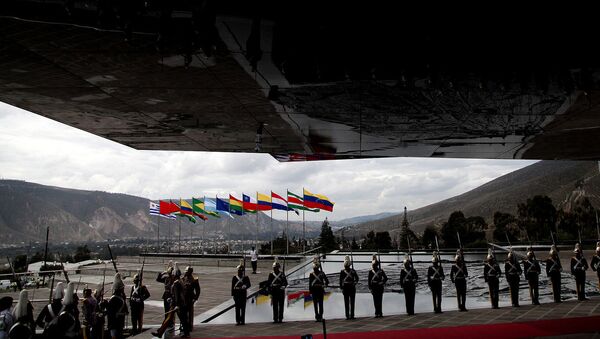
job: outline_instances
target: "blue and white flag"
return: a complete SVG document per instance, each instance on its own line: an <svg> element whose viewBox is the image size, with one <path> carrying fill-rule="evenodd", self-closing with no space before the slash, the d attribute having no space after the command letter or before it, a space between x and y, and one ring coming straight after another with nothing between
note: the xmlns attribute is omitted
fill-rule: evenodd
<svg viewBox="0 0 600 339"><path fill-rule="evenodd" d="M176 219L176 216L171 214L167 215L163 214L160 214L160 208L159 204L151 201L149 203L149 215L159 216L167 219L174 220Z"/></svg>

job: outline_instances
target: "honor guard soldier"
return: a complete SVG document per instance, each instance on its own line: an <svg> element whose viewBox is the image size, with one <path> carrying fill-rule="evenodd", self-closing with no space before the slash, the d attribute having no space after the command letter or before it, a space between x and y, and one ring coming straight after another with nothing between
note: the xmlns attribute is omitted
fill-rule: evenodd
<svg viewBox="0 0 600 339"><path fill-rule="evenodd" d="M63 302L63 308L58 317L58 324L57 328L61 338L70 338L75 339L80 337L81 325L79 319L78 299L75 293L74 282L68 283Z"/></svg>
<svg viewBox="0 0 600 339"><path fill-rule="evenodd" d="M516 257L511 249L509 253L505 262L505 274L509 287L511 299L511 303L513 307L519 307L519 289L520 277L522 273L521 267L519 263L516 259Z"/></svg>
<svg viewBox="0 0 600 339"><path fill-rule="evenodd" d="M110 333L112 339L119 339L123 338L123 332L128 311L126 302L125 287L121 277L120 273L116 273L114 279L112 295L108 301L107 308L107 327Z"/></svg>
<svg viewBox="0 0 600 339"><path fill-rule="evenodd" d="M64 290L64 285L62 282L58 282L54 290L52 298L52 302L42 309L37 318L36 321L37 326L46 329L50 323L59 315L63 307L62 302L65 293Z"/></svg>
<svg viewBox="0 0 600 339"><path fill-rule="evenodd" d="M598 287L600 290L600 266L599 268L600 262L600 242L598 242L597 245L595 254L591 260L591 269L597 273L598 281Z"/></svg>
<svg viewBox="0 0 600 339"><path fill-rule="evenodd" d="M141 333L143 324L144 305L144 301L150 297L150 294L146 286L142 284L139 274L134 274L133 281L134 285L131 287L130 296L131 322L132 320L132 331L134 335L140 333Z"/></svg>
<svg viewBox="0 0 600 339"><path fill-rule="evenodd" d="M174 278L173 271L174 269L170 262L169 264L164 272L158 274L156 281L164 284L164 291L162 296L165 315L171 308L170 302L171 298L171 293L172 285L175 279Z"/></svg>
<svg viewBox="0 0 600 339"><path fill-rule="evenodd" d="M499 297L499 280L502 273L500 267L496 261L494 256L490 250L487 256L486 261L484 265L484 281L488 284L490 299L491 304L493 309L498 309Z"/></svg>
<svg viewBox="0 0 600 339"><path fill-rule="evenodd" d="M247 295L247 289L251 287L250 279L245 274L245 267L242 260L240 260L240 263L237 267L237 274L233 276L232 281L231 295L232 295L235 304L236 324L239 325L245 325L245 314Z"/></svg>
<svg viewBox="0 0 600 339"><path fill-rule="evenodd" d="M427 281L429 286L432 293L433 307L435 313L442 313L442 307L441 309L442 299L442 282L445 278L445 273L444 275L443 269L440 263L440 259L437 251L434 252L432 259L432 265L428 267L427 277Z"/></svg>
<svg viewBox="0 0 600 339"><path fill-rule="evenodd" d="M555 245L552 245L549 253L549 257L545 260L546 266L546 273L550 280L551 281L554 300L555 303L561 303L561 279L562 265Z"/></svg>
<svg viewBox="0 0 600 339"><path fill-rule="evenodd" d="M326 275L321 269L320 261L316 258L313 263L313 272L310 273L309 278L309 290L312 296L316 322L322 321L323 313L323 303L325 288L330 284Z"/></svg>
<svg viewBox="0 0 600 339"><path fill-rule="evenodd" d="M588 265L587 261L583 256L581 248L579 243L577 243L574 252L575 255L571 258L570 268L571 266L571 274L575 276L577 294L578 300L582 301L588 299L585 295L585 290L586 270L588 269Z"/></svg>
<svg viewBox="0 0 600 339"><path fill-rule="evenodd" d="M530 295L533 305L540 305L539 300L539 277L541 270L540 265L536 258L532 247L529 247L529 250L525 259L523 259L523 265L524 275L528 282Z"/></svg>
<svg viewBox="0 0 600 339"><path fill-rule="evenodd" d="M188 322L190 327L190 331L193 329L194 305L200 297L201 290L198 278L193 275L193 269L191 266L187 266L184 274L181 280L184 290L184 295L186 302L188 318L189 318Z"/></svg>
<svg viewBox="0 0 600 339"><path fill-rule="evenodd" d="M467 310L466 305L467 280L468 274L467 267L464 261L463 257L459 251L455 257L455 262L451 269L450 276L451 280L455 285L457 296L457 302L459 310L463 312Z"/></svg>
<svg viewBox="0 0 600 339"><path fill-rule="evenodd" d="M13 302L13 298L9 296L5 296L0 299L0 339L10 338L8 336L9 331L12 327L14 323L14 319L11 308Z"/></svg>
<svg viewBox="0 0 600 339"><path fill-rule="evenodd" d="M93 333L92 329L96 321L97 314L96 313L98 305L97 301L92 295L92 290L86 286L83 290L83 298L82 305L84 338L88 339L92 339L101 338L95 334L97 333Z"/></svg>
<svg viewBox="0 0 600 339"><path fill-rule="evenodd" d="M14 324L10 328L8 332L8 337L18 339L22 338L25 339L31 338L35 333L35 323L33 313L33 307L28 298L28 290L20 290L19 299L13 310L12 316L13 314Z"/></svg>
<svg viewBox="0 0 600 339"><path fill-rule="evenodd" d="M380 262L379 262L374 254L372 264L372 268L369 272L368 277L368 285L369 289L372 293L375 311L375 318L383 317L382 308L382 302L384 290L385 285L388 279L387 275L385 273L381 268Z"/></svg>
<svg viewBox="0 0 600 339"><path fill-rule="evenodd" d="M405 298L406 310L408 315L414 315L414 308L416 289L416 284L418 280L418 276L416 270L414 269L412 261L408 255L407 255L404 261L403 266L400 273L400 285L404 292Z"/></svg>
<svg viewBox="0 0 600 339"><path fill-rule="evenodd" d="M285 290L288 284L286 277L284 272L280 271L280 265L277 258L273 264L273 271L269 274L267 282L272 301L273 313L273 323L282 323L283 318L285 295Z"/></svg>
<svg viewBox="0 0 600 339"><path fill-rule="evenodd" d="M354 319L355 300L356 290L356 285L359 280L359 278L355 270L351 267L352 265L351 261L349 256L345 256L344 263L344 268L340 272L340 288L342 291L344 299L345 310L346 320Z"/></svg>

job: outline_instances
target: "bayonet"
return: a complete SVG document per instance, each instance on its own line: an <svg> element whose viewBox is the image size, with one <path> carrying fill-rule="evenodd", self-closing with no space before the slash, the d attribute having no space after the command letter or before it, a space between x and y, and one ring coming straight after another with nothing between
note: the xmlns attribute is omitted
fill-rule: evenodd
<svg viewBox="0 0 600 339"><path fill-rule="evenodd" d="M116 263L113 256L112 251L109 244L107 244L108 249L111 261L113 265L115 272L116 273L118 273L118 271Z"/></svg>

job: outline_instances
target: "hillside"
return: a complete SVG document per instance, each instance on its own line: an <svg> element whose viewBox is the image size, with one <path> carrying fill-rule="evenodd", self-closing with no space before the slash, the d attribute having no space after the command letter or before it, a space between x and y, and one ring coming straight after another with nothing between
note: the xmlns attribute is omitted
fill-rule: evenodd
<svg viewBox="0 0 600 339"><path fill-rule="evenodd" d="M467 216L482 215L490 224L496 211L506 212L516 214L518 204L536 195L546 195L550 197L557 208L567 205L572 198L583 194L588 197L596 208L600 207L600 176L597 162L587 161L541 161L532 165L510 173L493 180L468 192L412 211L408 211L408 218L412 229L419 233L423 231L428 225L440 225L445 222L453 211L461 210ZM388 230L395 237L402 215L395 215L383 219L362 223L352 228L351 235L362 235L373 229L377 231ZM577 189L578 182L583 182L583 190Z"/></svg>
<svg viewBox="0 0 600 339"><path fill-rule="evenodd" d="M158 221L157 217L148 215L148 199L124 194L68 189L12 180L0 180L0 242L17 243L31 241L45 241L46 225L51 228L50 242L78 241L150 237L155 239ZM207 221L195 224L182 220L182 236L187 238L192 230L195 237L201 236L203 229L206 237L227 237L230 231L234 238L254 238L258 228L259 238L266 239L270 238L271 221L268 215L260 213L257 220L256 214L235 218L223 217L219 219L211 218ZM179 221L173 221L161 218L160 223L161 238L170 232L174 236L179 228ZM298 236L302 230L302 224L291 222L289 226L291 236ZM285 221L273 220L273 229L275 234L280 234L285 228ZM320 222L318 227L314 225L307 225L307 237L317 235L320 228Z"/></svg>

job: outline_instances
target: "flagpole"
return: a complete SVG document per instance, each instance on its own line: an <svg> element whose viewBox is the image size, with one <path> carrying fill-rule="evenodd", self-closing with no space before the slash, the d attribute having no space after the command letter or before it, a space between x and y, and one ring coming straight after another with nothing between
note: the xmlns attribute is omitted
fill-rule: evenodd
<svg viewBox="0 0 600 339"><path fill-rule="evenodd" d="M288 231L289 221L289 206L288 209L286 211L286 226L285 230L286 246L286 256L289 255L289 235Z"/></svg>
<svg viewBox="0 0 600 339"><path fill-rule="evenodd" d="M218 227L218 223L215 223L215 241L213 242L214 244L214 250L215 256L217 253L217 241ZM218 195L216 195L215 206L217 206L218 200Z"/></svg>
<svg viewBox="0 0 600 339"><path fill-rule="evenodd" d="M305 237L305 212L304 208L302 212L303 216L303 223L302 221L303 229L303 239L302 243L303 247L303 255L305 251L305 242L306 244Z"/></svg>
<svg viewBox="0 0 600 339"><path fill-rule="evenodd" d="M157 253L160 253L160 236L159 232L160 226L160 216L161 215L157 216ZM159 213L160 215L160 211L159 209Z"/></svg>
<svg viewBox="0 0 600 339"><path fill-rule="evenodd" d="M258 242L259 224L259 216L258 197L258 192L256 192L256 209L257 207L256 213L257 217L256 218L256 225L255 244L255 248L257 252L258 250Z"/></svg>
<svg viewBox="0 0 600 339"><path fill-rule="evenodd" d="M303 248L303 252L305 252L305 246L306 242L305 237L305 210L306 208L304 198L304 194L305 190L303 186L303 192L302 190L303 196L302 194L303 210L303 220L302 224L303 228L303 242L302 240Z"/></svg>
<svg viewBox="0 0 600 339"><path fill-rule="evenodd" d="M273 255L273 219L272 194L272 190L271 193L271 209L270 213L271 223L270 242L271 248L271 255Z"/></svg>
<svg viewBox="0 0 600 339"><path fill-rule="evenodd" d="M231 223L228 223L228 234L229 232L228 238L227 253L230 254L231 240ZM229 213L231 213L231 199L229 199ZM243 203L242 205L242 215L243 213Z"/></svg>
<svg viewBox="0 0 600 339"><path fill-rule="evenodd" d="M204 252L204 240L205 236L206 220L205 223L203 225L202 235L201 242L201 253L203 256ZM205 211L206 209L206 196L204 196L204 201ZM215 208L216 206L216 200L215 202Z"/></svg>
<svg viewBox="0 0 600 339"><path fill-rule="evenodd" d="M181 254L181 218L179 218L179 222L178 239L178 254ZM181 197L180 199L180 207L181 205Z"/></svg>

